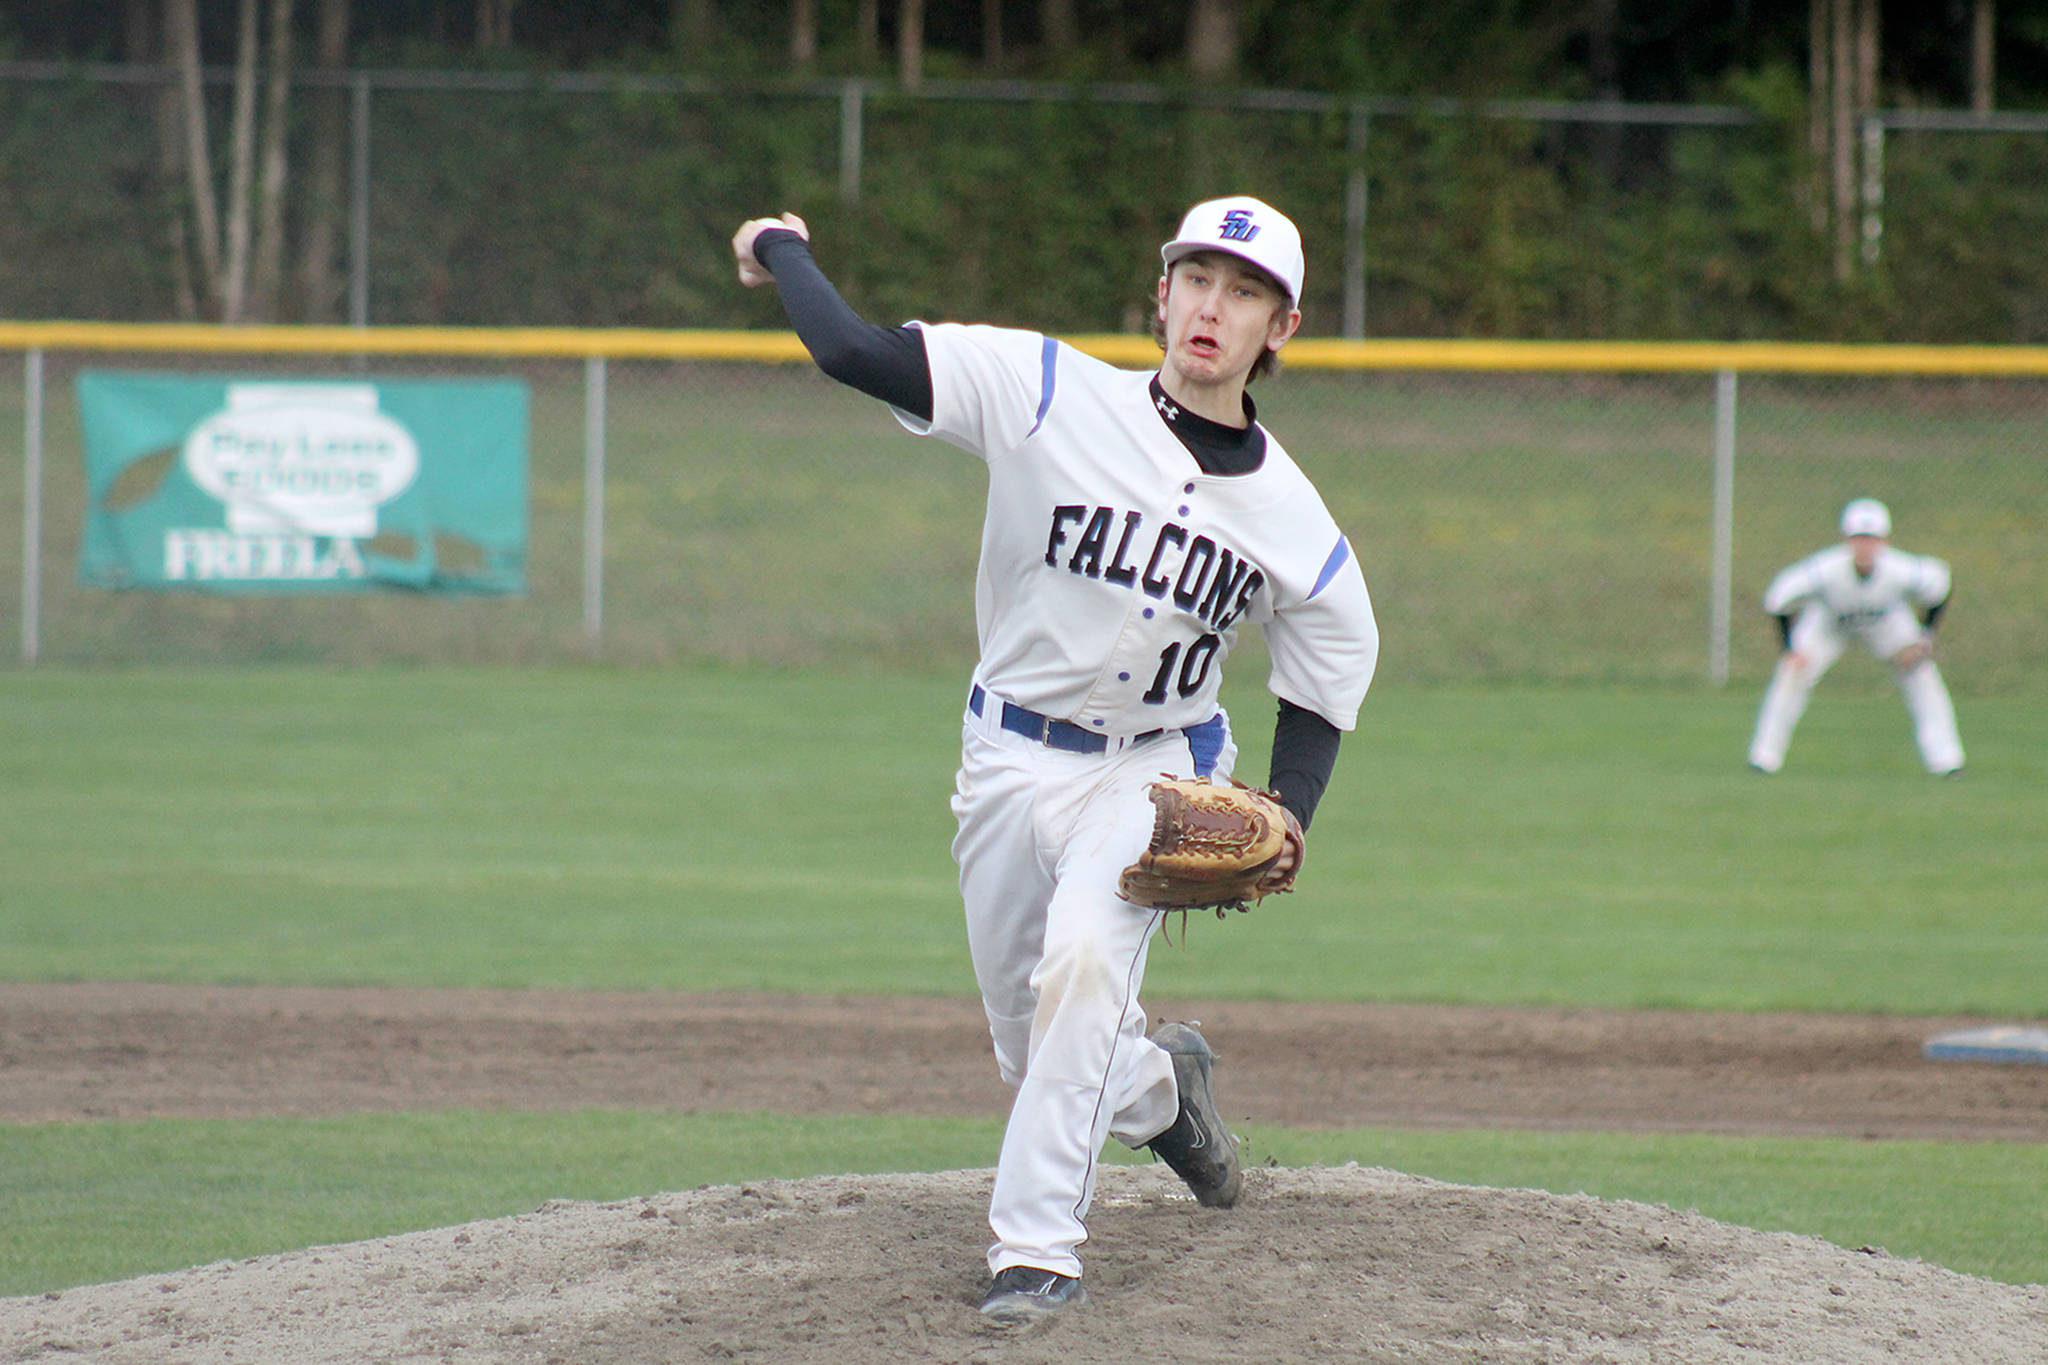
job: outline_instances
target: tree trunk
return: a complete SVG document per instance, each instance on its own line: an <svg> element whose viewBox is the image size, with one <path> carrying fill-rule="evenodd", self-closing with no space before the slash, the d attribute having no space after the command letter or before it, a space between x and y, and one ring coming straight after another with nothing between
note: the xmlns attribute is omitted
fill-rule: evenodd
<svg viewBox="0 0 2048 1365"><path fill-rule="evenodd" d="M1587 30L1589 74L1595 100L1606 102L1620 100L1619 0L1590 0ZM1596 160L1604 186L1619 182L1621 165L1621 126L1616 124L1596 124L1592 131Z"/></svg>
<svg viewBox="0 0 2048 1365"><path fill-rule="evenodd" d="M792 69L801 72L812 66L816 59L818 48L818 0L792 0L789 57Z"/></svg>
<svg viewBox="0 0 2048 1365"><path fill-rule="evenodd" d="M179 103L183 161L200 274L195 292L210 314L219 301L222 264L220 255L219 206L213 180L200 61L196 0L166 0L165 29L167 44L179 71Z"/></svg>
<svg viewBox="0 0 2048 1365"><path fill-rule="evenodd" d="M1001 69L1004 61L1004 47L1002 17L1002 0L982 0L981 11L982 49L983 64L992 71Z"/></svg>
<svg viewBox="0 0 2048 1365"><path fill-rule="evenodd" d="M1235 76L1238 64L1240 0L1193 0L1189 21L1187 40L1187 60L1190 73L1197 78L1228 80Z"/></svg>
<svg viewBox="0 0 2048 1365"><path fill-rule="evenodd" d="M1833 0L1831 55L1832 80L1831 131L1832 208L1835 254L1834 268L1837 280L1849 279L1854 247L1855 146L1853 61L1856 0Z"/></svg>
<svg viewBox="0 0 2048 1365"><path fill-rule="evenodd" d="M152 0L124 0L123 19L123 54L127 62L140 65L152 64L157 60L155 15Z"/></svg>
<svg viewBox="0 0 2048 1365"><path fill-rule="evenodd" d="M1054 62L1066 56L1076 44L1077 30L1075 11L1075 0L1040 0L1040 23L1043 43Z"/></svg>
<svg viewBox="0 0 2048 1365"><path fill-rule="evenodd" d="M671 0L670 21L671 43L686 62L697 63L708 61L717 28L717 14L715 0Z"/></svg>
<svg viewBox="0 0 2048 1365"><path fill-rule="evenodd" d="M255 167L256 95L258 32L258 0L239 0L237 47L231 127L231 161L225 223L220 319L227 323L243 322L247 308L252 230L251 193Z"/></svg>
<svg viewBox="0 0 2048 1365"><path fill-rule="evenodd" d="M1612 208L1613 196L1623 177L1623 130L1620 124L1598 123L1588 129L1594 173L1587 197L1588 231L1580 238L1596 255L1585 271L1585 325L1601 333L1608 325L1608 275L1597 263ZM1587 22L1588 64L1595 100L1620 101L1619 0L1591 0Z"/></svg>
<svg viewBox="0 0 2048 1365"><path fill-rule="evenodd" d="M302 317L308 322L328 323L340 317L344 283L336 264L336 245L344 210L344 150L349 143L346 90L321 88L310 95L313 102L299 273ZM318 0L315 65L322 70L339 71L347 67L351 0Z"/></svg>
<svg viewBox="0 0 2048 1365"><path fill-rule="evenodd" d="M186 207L176 188L185 177L182 80L157 87L151 94L158 172L166 197L163 240L168 259L174 309L181 320L195 320L199 315L192 274L191 250L186 227ZM140 64L181 60L179 52L164 49L175 46L168 4L164 5L165 21L160 30L150 14L127 28L128 60ZM135 0L135 6L147 11L155 0Z"/></svg>
<svg viewBox="0 0 2048 1365"><path fill-rule="evenodd" d="M164 242L168 253L174 311L180 320L197 321L201 315L198 291L193 275L193 260L183 203L175 200L164 220L165 232ZM159 163L166 186L175 184L183 173L184 161L178 130L182 118L175 87L166 87L159 96L158 143Z"/></svg>
<svg viewBox="0 0 2048 1365"><path fill-rule="evenodd" d="M1878 0L1858 0L1855 31L1856 65L1855 109L1859 117L1875 110L1878 104L1879 17Z"/></svg>
<svg viewBox="0 0 2048 1365"><path fill-rule="evenodd" d="M1971 109L1979 115L1989 114L1994 107L1995 57L1995 0L1975 0L1972 10L1970 75Z"/></svg>
<svg viewBox="0 0 2048 1365"><path fill-rule="evenodd" d="M476 0L475 45L480 49L506 49L512 45L512 21L516 0Z"/></svg>
<svg viewBox="0 0 2048 1365"><path fill-rule="evenodd" d="M1807 186L1809 216L1815 235L1825 234L1828 221L1828 166L1830 154L1829 130L1832 106L1830 0L1809 0L1809 76L1808 121L1810 170Z"/></svg>
<svg viewBox="0 0 2048 1365"><path fill-rule="evenodd" d="M921 85L923 62L925 7L925 0L902 0L899 10L897 41L898 78L904 89L914 91Z"/></svg>
<svg viewBox="0 0 2048 1365"><path fill-rule="evenodd" d="M881 52L879 18L879 0L859 0L856 9L856 41L859 58L863 66L870 66L880 60Z"/></svg>
<svg viewBox="0 0 2048 1365"><path fill-rule="evenodd" d="M255 246L251 285L251 316L258 321L278 321L285 242L285 203L288 172L288 108L292 59L293 0L271 0L267 79L262 124L263 137Z"/></svg>
<svg viewBox="0 0 2048 1365"><path fill-rule="evenodd" d="M1865 122L1875 113L1879 103L1879 59L1880 37L1878 0L1858 0L1856 21L1855 145L1859 151L1860 209L1851 236L1861 241L1860 257L1865 265L1874 267L1878 258L1878 232L1882 227L1877 215L1881 155L1863 135Z"/></svg>

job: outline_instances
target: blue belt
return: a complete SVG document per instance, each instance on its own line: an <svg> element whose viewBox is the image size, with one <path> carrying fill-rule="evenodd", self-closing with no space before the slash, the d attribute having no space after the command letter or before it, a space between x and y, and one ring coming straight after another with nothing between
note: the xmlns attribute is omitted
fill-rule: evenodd
<svg viewBox="0 0 2048 1365"><path fill-rule="evenodd" d="M1092 754L1104 753L1108 746L1108 737L1087 730L1068 721L1048 717L1004 700L999 723L1002 728L1063 751ZM977 716L982 715L988 695L978 683L970 688L969 709ZM1133 737L1132 744L1142 743L1161 736L1164 728L1144 732Z"/></svg>

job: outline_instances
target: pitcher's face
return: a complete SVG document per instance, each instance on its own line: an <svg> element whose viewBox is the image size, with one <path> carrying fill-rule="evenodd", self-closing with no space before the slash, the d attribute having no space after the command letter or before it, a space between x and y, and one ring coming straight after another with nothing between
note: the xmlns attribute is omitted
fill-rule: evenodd
<svg viewBox="0 0 2048 1365"><path fill-rule="evenodd" d="M1201 252L1176 262L1158 284L1158 304L1166 338L1166 363L1189 383L1202 386L1241 384L1263 351L1279 349L1299 325L1300 315L1266 273L1223 252Z"/></svg>

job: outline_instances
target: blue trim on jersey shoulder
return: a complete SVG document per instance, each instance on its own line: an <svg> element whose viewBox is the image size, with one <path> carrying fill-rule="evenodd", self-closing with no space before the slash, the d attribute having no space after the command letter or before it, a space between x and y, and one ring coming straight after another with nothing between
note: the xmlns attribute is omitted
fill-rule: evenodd
<svg viewBox="0 0 2048 1365"><path fill-rule="evenodd" d="M1341 535L1339 540L1331 552L1320 572L1306 600L1312 599L1326 588L1350 557L1350 551L1347 539Z"/></svg>
<svg viewBox="0 0 2048 1365"><path fill-rule="evenodd" d="M1206 777L1211 775L1220 756L1227 734L1227 723L1224 714L1219 711L1206 721L1184 728L1197 776Z"/></svg>
<svg viewBox="0 0 2048 1365"><path fill-rule="evenodd" d="M1033 426L1027 433L1025 439L1030 439L1041 426L1053 400L1057 365L1057 343L1052 337L1043 338L1041 354L1041 396Z"/></svg>

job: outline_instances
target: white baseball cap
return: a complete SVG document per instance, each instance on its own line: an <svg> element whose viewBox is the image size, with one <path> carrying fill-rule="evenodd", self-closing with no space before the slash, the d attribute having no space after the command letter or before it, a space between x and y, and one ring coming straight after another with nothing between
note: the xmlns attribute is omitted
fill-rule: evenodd
<svg viewBox="0 0 2048 1365"><path fill-rule="evenodd" d="M1874 499L1860 498L1848 503L1843 510L1840 523L1840 532L1845 537L1860 535L1888 538L1891 533L1891 521L1886 504Z"/></svg>
<svg viewBox="0 0 2048 1365"><path fill-rule="evenodd" d="M1185 256L1204 251L1221 251L1238 256L1269 272L1288 291L1291 301L1299 303L1305 274L1305 262L1300 232L1289 218L1263 201L1249 196L1235 196L1201 202L1186 212L1175 238L1162 246L1161 257L1167 269Z"/></svg>

